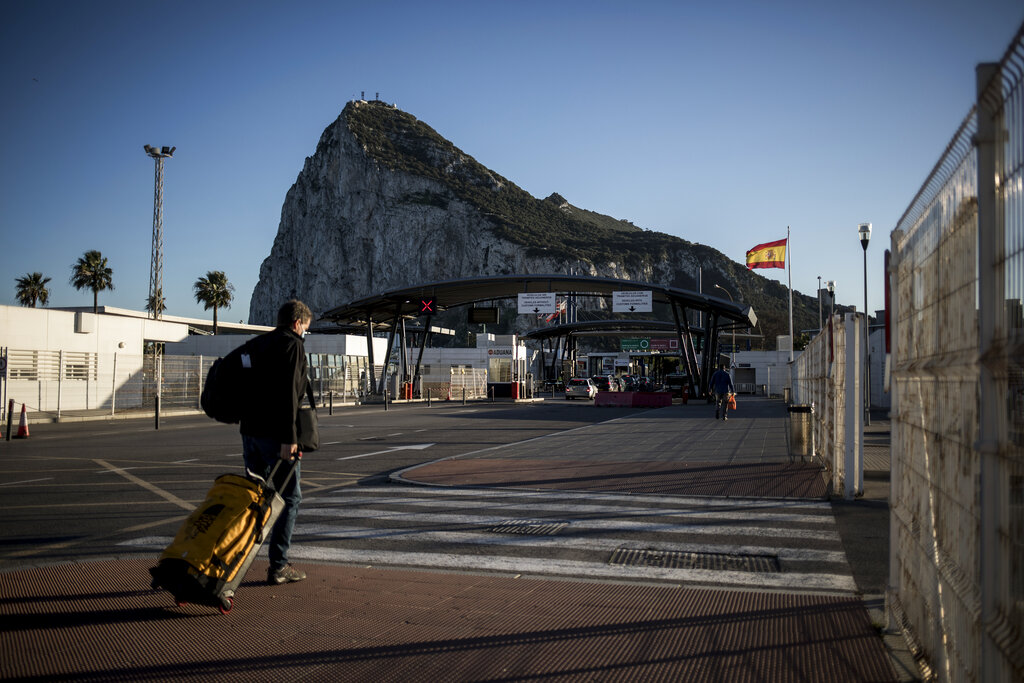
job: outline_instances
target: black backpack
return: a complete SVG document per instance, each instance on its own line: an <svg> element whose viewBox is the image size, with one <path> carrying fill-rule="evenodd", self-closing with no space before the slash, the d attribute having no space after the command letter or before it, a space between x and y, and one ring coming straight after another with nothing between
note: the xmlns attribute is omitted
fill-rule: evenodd
<svg viewBox="0 0 1024 683"><path fill-rule="evenodd" d="M250 342L246 342L223 357L216 360L209 369L200 399L200 404L206 415L218 421L230 424L239 423L250 392L252 370Z"/></svg>

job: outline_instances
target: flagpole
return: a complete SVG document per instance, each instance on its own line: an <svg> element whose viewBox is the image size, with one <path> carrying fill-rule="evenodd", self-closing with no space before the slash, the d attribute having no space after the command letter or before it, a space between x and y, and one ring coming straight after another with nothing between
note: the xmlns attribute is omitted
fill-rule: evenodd
<svg viewBox="0 0 1024 683"><path fill-rule="evenodd" d="M794 359L794 352L795 340L793 328L793 302L792 289L791 266L790 226L787 226L787 233L786 248L789 294L789 325L790 339L789 362L792 363Z"/></svg>

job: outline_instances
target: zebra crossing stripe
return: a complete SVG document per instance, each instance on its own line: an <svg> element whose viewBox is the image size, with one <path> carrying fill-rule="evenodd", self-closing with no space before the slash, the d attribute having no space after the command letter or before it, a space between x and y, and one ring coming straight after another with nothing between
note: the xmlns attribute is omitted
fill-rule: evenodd
<svg viewBox="0 0 1024 683"><path fill-rule="evenodd" d="M400 490L402 495L396 495L396 487L360 487L350 492L351 497L381 495L394 502L406 502L417 499L444 498L465 498L482 499L505 498L521 500L547 499L556 500L581 500L589 502L625 502L634 505L644 504L673 505L680 507L694 506L704 508L711 506L716 508L757 509L768 507L815 512L831 516L831 506L828 502L800 499L762 498L731 498L645 494L623 494L600 492L548 491L483 488L447 488L405 487Z"/></svg>
<svg viewBox="0 0 1024 683"><path fill-rule="evenodd" d="M545 558L526 558L502 556L482 556L447 553L427 553L320 547L300 544L292 547L289 553L291 558L313 561L366 565L378 565L420 567L435 569L493 571L521 574L550 575L612 580L648 580L673 581L690 584L720 586L724 584L748 588L781 589L851 593L857 591L852 576L839 574L807 573L756 573L752 572L652 567L622 567L601 563Z"/></svg>
<svg viewBox="0 0 1024 683"><path fill-rule="evenodd" d="M497 546L509 546L525 548L559 548L600 552L610 552L622 548L642 550L647 548L652 544L625 537L576 537L569 535L510 535L462 530L454 531L438 531L431 529L389 528L362 526L343 526L304 523L300 522L295 529L296 538L341 541L387 541L391 539L421 543ZM847 557L843 551L720 543L711 544L676 542L657 542L658 550L701 553L719 553L741 555L771 554L786 562L810 562L845 565Z"/></svg>
<svg viewBox="0 0 1024 683"><path fill-rule="evenodd" d="M695 520L691 522L671 522L649 523L624 520L572 519L571 528L577 531L590 531L642 533L658 533L720 536L727 534L759 538L819 541L839 543L841 538L835 530L813 530L785 527L762 527L723 523L714 523L713 519ZM420 510L391 510L340 508L317 508L303 511L305 518L313 517L344 519L371 519L379 521L396 522L412 521L418 524L451 525L495 525L507 520L508 516L460 514L425 514Z"/></svg>
<svg viewBox="0 0 1024 683"><path fill-rule="evenodd" d="M835 526L832 516L779 512L741 511L737 512L720 510L714 505L711 509L663 508L624 506L594 505L584 503L568 504L552 504L533 501L520 501L500 503L484 500L467 500L463 501L381 498L368 498L345 496L318 499L318 503L337 506L369 506L398 504L423 508L451 507L456 506L462 509L481 508L491 510L499 509L507 511L524 510L574 514L611 513L618 517L652 516L665 517L678 517L682 519L698 521L758 521L776 523L798 523Z"/></svg>

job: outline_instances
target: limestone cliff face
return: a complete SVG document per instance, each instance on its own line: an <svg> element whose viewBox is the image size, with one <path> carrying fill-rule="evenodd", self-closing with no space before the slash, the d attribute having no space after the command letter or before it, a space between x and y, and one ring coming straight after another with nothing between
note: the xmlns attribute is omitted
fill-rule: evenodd
<svg viewBox="0 0 1024 683"><path fill-rule="evenodd" d="M278 306L291 297L301 298L316 314L359 298L420 283L484 275L523 273L575 273L652 282L696 290L698 267L703 268L704 292L721 283L755 308L767 336L776 333L772 311L752 300L786 295L777 284L753 274L713 249L571 206L557 194L540 201L482 165L410 115L382 102L354 101L327 128L284 200L279 228L271 253L263 263L250 305L250 324L273 324Z"/></svg>

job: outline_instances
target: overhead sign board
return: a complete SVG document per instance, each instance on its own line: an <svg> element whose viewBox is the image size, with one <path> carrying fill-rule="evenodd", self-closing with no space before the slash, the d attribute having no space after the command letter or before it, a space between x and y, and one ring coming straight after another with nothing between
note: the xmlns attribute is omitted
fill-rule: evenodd
<svg viewBox="0 0 1024 683"><path fill-rule="evenodd" d="M556 312L557 303L555 292L549 293L518 293L518 314L552 314Z"/></svg>
<svg viewBox="0 0 1024 683"><path fill-rule="evenodd" d="M649 338L622 338L620 341L622 351L648 351L650 348L650 342Z"/></svg>
<svg viewBox="0 0 1024 683"><path fill-rule="evenodd" d="M676 351L679 347L679 342L677 338L655 338L651 340L650 346L651 350L664 351Z"/></svg>
<svg viewBox="0 0 1024 683"><path fill-rule="evenodd" d="M648 290L640 290L636 291L613 291L613 312L618 313L631 313L652 312L652 291Z"/></svg>

